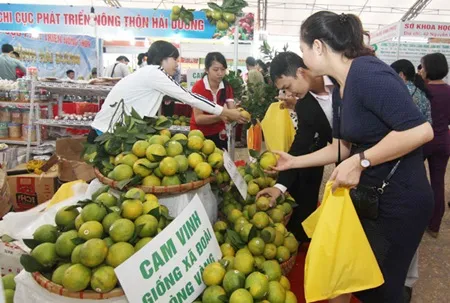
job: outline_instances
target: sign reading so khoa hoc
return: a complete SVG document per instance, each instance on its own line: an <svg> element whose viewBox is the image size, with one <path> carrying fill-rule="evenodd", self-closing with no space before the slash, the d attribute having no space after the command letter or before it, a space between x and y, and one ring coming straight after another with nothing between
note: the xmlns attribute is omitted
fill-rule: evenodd
<svg viewBox="0 0 450 303"><path fill-rule="evenodd" d="M206 289L202 279L202 272L207 265L220 259L222 255L219 245L215 237L214 232L203 205L197 194L180 215L165 229L156 237L134 255L115 269L116 274L130 303L140 302L144 303L167 302L173 303L192 302Z"/></svg>

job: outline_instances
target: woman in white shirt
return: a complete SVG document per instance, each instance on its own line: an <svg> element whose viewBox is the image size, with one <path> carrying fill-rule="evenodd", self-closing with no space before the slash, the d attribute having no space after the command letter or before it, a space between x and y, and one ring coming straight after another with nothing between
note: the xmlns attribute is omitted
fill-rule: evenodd
<svg viewBox="0 0 450 303"><path fill-rule="evenodd" d="M226 117L227 119L241 123L246 123L247 121L237 109L228 109L211 102L202 96L191 93L179 85L172 77L177 72L179 54L178 50L170 43L163 41L155 41L149 49L147 61L149 65L139 69L135 72L124 78L115 85L107 97L100 111L93 122L92 127L98 135L107 131L110 124L113 126L119 117L114 117L114 121L111 123L116 107L110 107L123 99L125 104L125 110L130 112L133 107L141 117L146 116L156 116L161 105L163 97L167 95L175 99L199 109L205 112L220 116Z"/></svg>

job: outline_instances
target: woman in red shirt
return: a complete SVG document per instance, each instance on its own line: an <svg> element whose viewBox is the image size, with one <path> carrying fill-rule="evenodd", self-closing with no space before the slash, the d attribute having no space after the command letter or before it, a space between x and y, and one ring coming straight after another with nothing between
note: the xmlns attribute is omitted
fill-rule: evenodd
<svg viewBox="0 0 450 303"><path fill-rule="evenodd" d="M192 92L200 95L215 103L228 108L228 109L235 108L233 92L232 88L223 78L226 76L227 64L225 57L219 52L212 52L207 54L205 61L205 73L202 79L196 82L192 89ZM202 131L206 138L212 140L219 149L227 149L227 137L225 125L228 121L223 117L212 115L195 108L193 108L193 114L191 118L190 126L191 130L197 129Z"/></svg>

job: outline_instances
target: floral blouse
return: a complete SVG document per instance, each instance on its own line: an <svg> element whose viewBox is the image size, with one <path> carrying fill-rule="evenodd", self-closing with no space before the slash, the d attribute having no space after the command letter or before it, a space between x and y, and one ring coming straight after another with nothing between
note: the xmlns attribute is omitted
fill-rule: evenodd
<svg viewBox="0 0 450 303"><path fill-rule="evenodd" d="M418 88L410 81L409 80L406 84L406 85L412 97L414 102L426 119L430 124L432 124L431 111L431 107L430 102L423 91Z"/></svg>

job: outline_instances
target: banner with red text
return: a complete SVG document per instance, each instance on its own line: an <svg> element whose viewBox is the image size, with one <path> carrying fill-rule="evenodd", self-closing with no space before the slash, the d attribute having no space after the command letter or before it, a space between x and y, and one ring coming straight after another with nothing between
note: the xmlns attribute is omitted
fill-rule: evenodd
<svg viewBox="0 0 450 303"><path fill-rule="evenodd" d="M95 38L87 36L62 35L56 34L42 34L37 38L33 38L31 34L21 33L0 33L0 45L7 43L11 44L20 55L20 59L27 67L32 66L37 67L39 77L50 77L65 78L67 70L74 70L76 78L82 77L87 80L91 72L92 68L96 66L96 59Z"/></svg>
<svg viewBox="0 0 450 303"><path fill-rule="evenodd" d="M170 21L171 10L163 10L132 8L95 7L95 18L91 19L90 7L84 6L60 6L38 5L6 4L0 4L0 31L10 31L44 33L56 33L86 35L95 36L95 23L98 28L98 36L105 39L128 40L138 37L160 37L212 39L216 31L216 27L208 22L204 12L194 12L194 20L187 24L180 20L176 21Z"/></svg>

